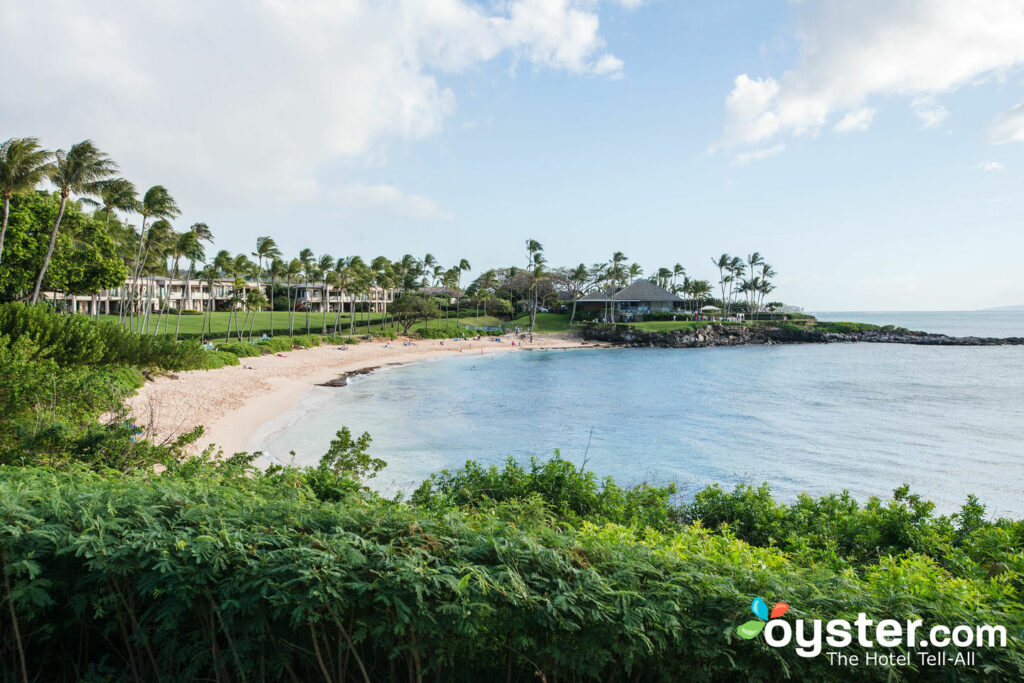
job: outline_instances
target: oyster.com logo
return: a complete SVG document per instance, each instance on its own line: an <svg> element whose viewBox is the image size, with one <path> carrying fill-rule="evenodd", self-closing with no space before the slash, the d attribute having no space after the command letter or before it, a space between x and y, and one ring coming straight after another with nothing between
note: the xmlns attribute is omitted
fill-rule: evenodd
<svg viewBox="0 0 1024 683"><path fill-rule="evenodd" d="M746 639L752 639L760 634L770 620L778 618L785 614L789 607L787 603L779 602L769 611L768 607L764 600L760 597L755 597L751 604L751 612L759 618L755 620L750 620L737 627L737 632L740 637Z"/></svg>

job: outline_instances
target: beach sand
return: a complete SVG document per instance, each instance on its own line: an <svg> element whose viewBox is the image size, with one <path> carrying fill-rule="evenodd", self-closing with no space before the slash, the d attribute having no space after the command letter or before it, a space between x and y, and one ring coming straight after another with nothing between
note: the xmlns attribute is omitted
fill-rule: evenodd
<svg viewBox="0 0 1024 683"><path fill-rule="evenodd" d="M365 341L342 350L333 345L250 358L240 358L241 366L205 371L189 371L159 377L147 382L127 403L136 424L144 429L146 437L158 443L168 442L200 425L204 425L204 435L188 449L196 454L212 443L228 454L246 450L251 436L266 422L291 409L309 388L350 372L389 365L470 354L490 354L504 352L578 348L596 345L560 335L535 335L533 343L503 337L500 343L484 338L479 341L413 340L414 345L404 346L403 339L387 342Z"/></svg>

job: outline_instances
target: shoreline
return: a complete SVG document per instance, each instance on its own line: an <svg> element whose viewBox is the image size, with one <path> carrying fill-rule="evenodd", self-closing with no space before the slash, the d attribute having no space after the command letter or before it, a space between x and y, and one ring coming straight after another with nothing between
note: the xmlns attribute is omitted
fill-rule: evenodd
<svg viewBox="0 0 1024 683"><path fill-rule="evenodd" d="M161 376L147 382L126 404L135 423L144 430L143 436L158 443L169 442L200 425L204 427L204 435L186 449L195 455L213 444L227 455L248 450L249 443L262 426L292 410L303 395L311 388L388 367L472 353L482 355L520 351L596 348L608 345L560 335L536 335L533 343L519 340L496 342L487 336L478 341L425 340L365 341L342 350L333 345L240 359L240 365L210 370L195 370ZM413 346L401 345L405 341L413 341Z"/></svg>

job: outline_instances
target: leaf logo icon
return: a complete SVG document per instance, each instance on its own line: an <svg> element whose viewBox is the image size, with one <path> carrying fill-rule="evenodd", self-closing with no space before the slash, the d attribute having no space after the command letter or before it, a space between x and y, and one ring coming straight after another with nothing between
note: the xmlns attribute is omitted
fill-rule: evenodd
<svg viewBox="0 0 1024 683"><path fill-rule="evenodd" d="M782 616L790 608L787 603L779 602L769 611L768 607L764 600L760 597L755 597L751 604L751 611L758 618L754 620L750 620L737 627L737 632L740 637L748 640L753 638L760 634L770 619L774 619Z"/></svg>

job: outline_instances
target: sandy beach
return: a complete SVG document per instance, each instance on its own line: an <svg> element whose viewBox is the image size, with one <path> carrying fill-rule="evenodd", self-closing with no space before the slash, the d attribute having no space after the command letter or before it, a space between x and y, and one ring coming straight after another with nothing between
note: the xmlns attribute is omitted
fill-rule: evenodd
<svg viewBox="0 0 1024 683"><path fill-rule="evenodd" d="M205 433L189 450L197 453L213 443L227 454L246 450L251 436L267 421L289 410L310 387L358 370L467 354L487 354L577 348L596 345L572 338L554 335L535 336L532 343L504 337L500 343L483 337L480 341L412 340L412 345L403 345L404 340L363 342L343 350L335 346L296 350L282 354L240 359L240 366L207 371L190 371L159 377L147 382L127 403L136 424L144 429L147 437L162 444L203 424Z"/></svg>

